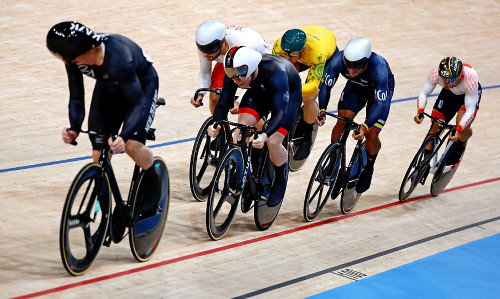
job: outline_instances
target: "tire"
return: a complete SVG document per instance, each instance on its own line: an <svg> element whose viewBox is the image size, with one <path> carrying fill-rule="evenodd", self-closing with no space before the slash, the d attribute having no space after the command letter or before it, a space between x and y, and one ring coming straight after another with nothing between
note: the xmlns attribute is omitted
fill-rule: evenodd
<svg viewBox="0 0 500 299"><path fill-rule="evenodd" d="M419 183L424 183L430 169L430 162L432 158L431 154L424 158L426 148L430 143L431 147L431 153L435 151L437 140L436 136L432 136L426 139L414 157L407 170L401 185L399 192L399 200L402 202L408 198L414 190Z"/></svg>
<svg viewBox="0 0 500 299"><path fill-rule="evenodd" d="M257 227L260 231L268 230L274 222L278 214L283 201L283 198L278 205L272 207L268 205L268 199L271 192L275 176L275 171L274 166L270 160L267 148L261 152L260 160L262 164L257 168L261 171L258 176L262 185L262 189L258 187L256 196L257 200L255 203L254 212L254 220ZM289 171L289 167L285 170Z"/></svg>
<svg viewBox="0 0 500 299"><path fill-rule="evenodd" d="M310 179L305 196L303 212L304 218L308 222L312 221L317 217L324 207L330 196L338 177L339 172L338 170L341 165L341 152L339 144L336 142L330 144L324 151L317 163Z"/></svg>
<svg viewBox="0 0 500 299"><path fill-rule="evenodd" d="M131 205L131 210L135 220L132 227L129 228L129 242L131 251L135 259L140 262L144 262L149 260L155 252L161 240L167 219L170 200L170 187L168 171L165 161L159 157L155 157L154 160L153 166L159 168L163 176L161 181L162 189L161 198L159 202L160 209L156 215L147 218L143 218L139 216L138 204L136 199L139 193L142 192L141 188L136 188ZM140 179L137 186L140 186ZM142 174L140 178L142 180Z"/></svg>
<svg viewBox="0 0 500 299"><path fill-rule="evenodd" d="M206 212L206 224L207 232L211 239L218 240L224 236L230 227L235 214L237 210L241 194L241 186L237 186L243 181L244 163L242 155L238 148L232 148L226 152L216 169L211 188L208 196ZM236 174L236 186L229 187L230 183L230 176Z"/></svg>
<svg viewBox="0 0 500 299"><path fill-rule="evenodd" d="M289 133L290 138L288 155L289 161L289 167L290 171L294 172L299 170L303 166L307 159L300 160L296 160L293 158L296 152L302 143L303 135L303 128L300 127L300 121L303 117L303 107L298 109L297 115L292 128ZM313 147L317 135L318 129L317 124L314 124L312 135L312 139L311 148Z"/></svg>
<svg viewBox="0 0 500 299"><path fill-rule="evenodd" d="M460 163L453 165L450 170L443 173L444 169L446 165L444 156L448 156L446 152L442 154L443 158L437 167L431 182L431 186L430 190L432 195L435 196L439 195L446 187L451 180L458 168ZM465 152L465 150L460 158L460 162L461 161Z"/></svg>
<svg viewBox="0 0 500 299"><path fill-rule="evenodd" d="M218 138L218 141L216 149L210 149L212 139L207 134L207 127L213 124L213 120L211 116L209 116L202 125L194 142L190 161L189 178L191 192L196 200L201 202L206 201L211 187L211 178L212 180L217 165L220 158L227 148L227 144L226 142L228 135L227 129L223 125Z"/></svg>
<svg viewBox="0 0 500 299"><path fill-rule="evenodd" d="M353 166L350 169L348 166L346 173L348 174L347 183L344 189L343 187L340 203L341 212L345 215L350 213L357 203L362 193L356 193L356 186L361 172L366 164L367 160L365 146L365 142L362 142L360 148L355 150L349 164ZM360 161L360 156L362 161Z"/></svg>
<svg viewBox="0 0 500 299"><path fill-rule="evenodd" d="M64 205L62 213L59 238L60 252L63 264L65 268L71 275L76 276L83 275L90 267L93 263L106 237L110 220L111 202L111 194L109 180L106 174L103 175L101 164L96 163L90 163L81 169L70 186ZM83 233L83 237L79 234L80 228Z"/></svg>

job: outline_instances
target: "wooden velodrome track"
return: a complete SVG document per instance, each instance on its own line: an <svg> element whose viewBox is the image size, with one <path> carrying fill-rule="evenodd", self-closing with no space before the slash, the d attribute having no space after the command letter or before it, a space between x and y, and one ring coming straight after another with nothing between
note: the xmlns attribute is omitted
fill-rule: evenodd
<svg viewBox="0 0 500 299"><path fill-rule="evenodd" d="M155 1L21 1L3 0L0 15L0 106L0 297L34 296L86 298L92 296L126 298L148 295L155 297L226 297L258 295L262 297L306 297L353 281L338 274L348 268L361 276L370 276L463 244L500 233L499 210L500 168L497 111L500 107L500 82L498 78L500 45L500 4L498 0L470 1L265 1ZM197 86L198 64L194 36L197 27L202 21L213 18L231 24L251 27L261 33L271 46L286 29L318 24L334 31L340 49L351 37L364 36L372 42L373 50L387 59L396 77L396 87L388 121L381 135L383 146L376 164L372 188L363 195L353 214L340 218L339 200L329 202L317 220L311 226L304 222L302 212L305 190L314 165L328 143L333 120L321 128L313 152L303 169L290 175L285 201L276 222L268 231L260 232L255 228L252 212L244 214L239 211L228 234L218 242L211 241L205 230L205 203L196 202L189 191L188 172L192 141L204 119L209 115L207 105L195 110L188 102ZM160 96L167 99L167 106L158 109L154 125L157 129L157 142L151 142L155 154L163 157L168 165L172 186L170 212L161 246L150 262L139 265L132 257L127 240L102 249L90 271L82 277L70 277L61 264L58 245L60 215L67 189L77 171L89 160L90 144L84 136L76 147L63 144L59 133L67 124L67 81L63 65L45 49L45 36L51 25L64 20L77 20L100 32L122 33L139 43L153 59L160 78ZM437 197L429 197L429 183L418 188L409 202L399 205L397 195L402 178L428 127L428 122L418 127L412 120L416 107L415 99L429 71L444 57L453 54L476 69L484 90L472 137L461 166L445 192ZM125 193L133 162L125 155L116 155L112 162ZM335 87L329 110L336 110L336 102L346 80L340 79ZM86 79L88 100L94 81ZM430 112L435 96L425 110Z"/></svg>

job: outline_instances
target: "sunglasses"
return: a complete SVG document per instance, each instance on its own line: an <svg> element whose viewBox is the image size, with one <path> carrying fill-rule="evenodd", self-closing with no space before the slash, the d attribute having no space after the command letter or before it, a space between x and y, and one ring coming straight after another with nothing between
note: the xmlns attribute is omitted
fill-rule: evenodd
<svg viewBox="0 0 500 299"><path fill-rule="evenodd" d="M454 84L458 78L458 77L453 78L449 78L441 77L443 80L445 84Z"/></svg>
<svg viewBox="0 0 500 299"><path fill-rule="evenodd" d="M301 52L297 51L283 51L285 52L287 56L294 57L299 57L301 54Z"/></svg>
<svg viewBox="0 0 500 299"><path fill-rule="evenodd" d="M229 67L225 67L225 72L228 77L232 79L237 78L241 80L245 79L247 75L248 71L248 67L247 65L243 65L243 66L231 68Z"/></svg>

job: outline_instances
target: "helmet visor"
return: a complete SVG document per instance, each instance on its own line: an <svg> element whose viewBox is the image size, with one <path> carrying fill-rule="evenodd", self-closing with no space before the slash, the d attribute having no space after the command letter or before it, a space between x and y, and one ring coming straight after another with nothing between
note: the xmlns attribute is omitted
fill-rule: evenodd
<svg viewBox="0 0 500 299"><path fill-rule="evenodd" d="M214 54L221 51L222 45L222 40L214 40L214 41L206 45L201 45L197 43L196 43L199 50L203 53L210 54Z"/></svg>
<svg viewBox="0 0 500 299"><path fill-rule="evenodd" d="M232 68L230 67L225 67L225 72L228 77L232 79L237 78L241 80L245 79L247 76L248 72L248 68L247 64L242 66Z"/></svg>
<svg viewBox="0 0 500 299"><path fill-rule="evenodd" d="M368 61L368 59L366 58L353 62L348 60L344 57L343 58L344 64L345 64L347 68L352 69L358 69L358 70L363 68L367 65Z"/></svg>

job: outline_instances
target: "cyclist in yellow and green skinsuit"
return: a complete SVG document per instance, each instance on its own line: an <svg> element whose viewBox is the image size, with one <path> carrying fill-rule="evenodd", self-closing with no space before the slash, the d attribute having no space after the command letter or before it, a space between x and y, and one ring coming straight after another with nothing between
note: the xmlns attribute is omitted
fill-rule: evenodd
<svg viewBox="0 0 500 299"><path fill-rule="evenodd" d="M276 41L273 47L272 54L282 56L289 60L296 68L300 72L308 70L306 82L302 86L302 101L304 105L304 115L303 120L305 123L304 141L294 156L294 160L301 160L306 158L310 154L311 146L311 137L315 120L319 111L315 101L317 97L319 89L318 88L322 78L326 62L339 50L336 44L336 38L332 31L317 25L312 25L299 29L291 29L285 32L283 36Z"/></svg>

